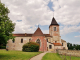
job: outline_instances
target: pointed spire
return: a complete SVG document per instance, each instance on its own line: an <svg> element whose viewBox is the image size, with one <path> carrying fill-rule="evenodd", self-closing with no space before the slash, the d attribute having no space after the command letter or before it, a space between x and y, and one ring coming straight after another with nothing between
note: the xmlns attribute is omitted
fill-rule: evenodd
<svg viewBox="0 0 80 60"><path fill-rule="evenodd" d="M43 36L44 35L39 27L38 27L36 31L34 32L33 36Z"/></svg>
<svg viewBox="0 0 80 60"><path fill-rule="evenodd" d="M39 29L39 24L38 27Z"/></svg>
<svg viewBox="0 0 80 60"><path fill-rule="evenodd" d="M53 17L52 21L50 25L50 26L53 25L58 25L59 27L59 25L56 21L54 17Z"/></svg>

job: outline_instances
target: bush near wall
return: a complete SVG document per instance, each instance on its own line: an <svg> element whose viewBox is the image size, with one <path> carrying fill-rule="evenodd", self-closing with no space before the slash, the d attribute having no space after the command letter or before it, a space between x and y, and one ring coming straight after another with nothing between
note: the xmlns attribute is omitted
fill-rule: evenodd
<svg viewBox="0 0 80 60"><path fill-rule="evenodd" d="M6 49L6 46L0 46L0 49Z"/></svg>
<svg viewBox="0 0 80 60"><path fill-rule="evenodd" d="M39 50L39 44L38 44L34 42L29 42L25 44L24 44L22 48L22 51L29 52L38 52Z"/></svg>

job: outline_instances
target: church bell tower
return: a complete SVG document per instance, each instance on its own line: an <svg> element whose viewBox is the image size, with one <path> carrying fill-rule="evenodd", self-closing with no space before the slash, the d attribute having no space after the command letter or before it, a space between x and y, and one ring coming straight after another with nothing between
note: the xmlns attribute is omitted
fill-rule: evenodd
<svg viewBox="0 0 80 60"><path fill-rule="evenodd" d="M52 21L49 27L49 33L52 37L52 42L55 43L60 43L60 39L61 41L60 37L59 26L59 25L56 21L54 17L53 16Z"/></svg>

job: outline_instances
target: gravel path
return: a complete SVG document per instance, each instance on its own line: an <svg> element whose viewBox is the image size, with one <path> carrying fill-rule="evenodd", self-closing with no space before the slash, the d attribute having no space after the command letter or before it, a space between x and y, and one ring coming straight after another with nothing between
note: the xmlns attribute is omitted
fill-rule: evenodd
<svg viewBox="0 0 80 60"><path fill-rule="evenodd" d="M45 53L42 53L30 59L31 60L41 60L42 58L47 52L43 52Z"/></svg>

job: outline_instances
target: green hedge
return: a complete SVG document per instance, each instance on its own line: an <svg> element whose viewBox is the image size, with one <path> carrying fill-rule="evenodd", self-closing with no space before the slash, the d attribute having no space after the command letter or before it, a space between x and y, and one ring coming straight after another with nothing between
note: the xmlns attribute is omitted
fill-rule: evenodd
<svg viewBox="0 0 80 60"><path fill-rule="evenodd" d="M34 42L29 42L25 44L24 44L22 48L23 48L22 51L29 52L38 52L39 50L39 44L38 44Z"/></svg>
<svg viewBox="0 0 80 60"><path fill-rule="evenodd" d="M0 49L6 49L6 46L0 46Z"/></svg>

